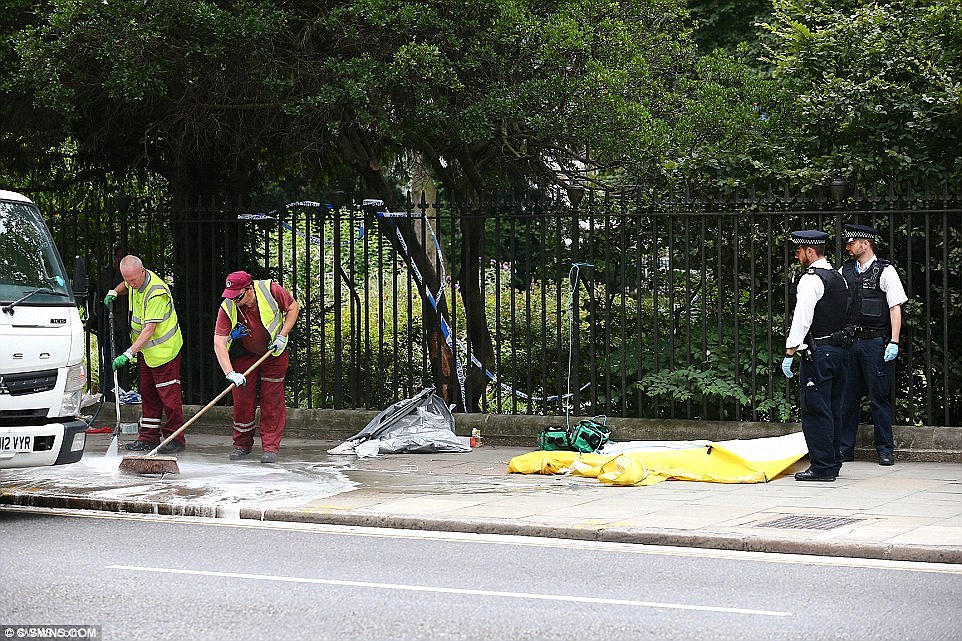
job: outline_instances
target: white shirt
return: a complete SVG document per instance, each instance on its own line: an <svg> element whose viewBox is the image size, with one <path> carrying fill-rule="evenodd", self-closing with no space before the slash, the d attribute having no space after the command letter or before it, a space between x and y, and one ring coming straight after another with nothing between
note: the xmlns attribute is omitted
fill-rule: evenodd
<svg viewBox="0 0 962 641"><path fill-rule="evenodd" d="M887 304L889 308L905 303L908 299L895 267L889 263L882 272L879 278L879 287L881 291L885 292ZM867 263L863 265L856 260L856 273L861 274L867 271L878 257L874 256ZM842 267L838 270L841 274Z"/></svg>
<svg viewBox="0 0 962 641"><path fill-rule="evenodd" d="M799 279L796 294L796 302L790 331L786 340L786 349L797 348L801 345L809 331L813 320L815 304L824 296L824 285L821 278L815 274L804 273ZM834 269L826 258L820 258L810 265L809 268Z"/></svg>

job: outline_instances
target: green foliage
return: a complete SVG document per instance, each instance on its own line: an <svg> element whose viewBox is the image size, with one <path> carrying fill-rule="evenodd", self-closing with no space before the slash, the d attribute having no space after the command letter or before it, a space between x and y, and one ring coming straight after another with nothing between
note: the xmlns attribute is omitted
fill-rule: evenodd
<svg viewBox="0 0 962 641"><path fill-rule="evenodd" d="M265 230L266 264L283 266L283 272L271 274L293 291L304 311L291 338L292 353L291 378L314 381L310 398L295 390L290 401L299 406L332 407L336 396L344 406L379 408L428 384L419 365L424 362L421 303L407 269L370 219L366 221L362 213L347 209L336 212L325 207L297 207L276 212L287 225L272 225Z"/></svg>
<svg viewBox="0 0 962 641"><path fill-rule="evenodd" d="M513 178L556 180L552 164L574 171L577 163L621 163L635 150L646 152L659 147L663 129L651 103L668 91L679 62L690 57L683 11L673 0L622 2L607 0L579 0L558 5L531 2L474 0L453 5L439 1L413 3L388 1L344 3L327 15L329 29L335 24L345 45L322 64L337 67L338 85L358 88L334 98L365 124L365 136L382 145L417 149L450 193L470 193L482 187L510 185ZM585 151L585 141L591 141L591 153Z"/></svg>
<svg viewBox="0 0 962 641"><path fill-rule="evenodd" d="M184 160L226 177L230 169L220 164L239 133L251 133L257 103L274 102L278 93L291 85L291 77L276 65L271 38L285 28L285 16L270 2L247 1L224 6L206 2L184 3L83 0L55 1L36 6L32 21L11 38L18 61L12 73L0 79L1 89L56 115L57 120L34 120L23 125L43 131L58 122L60 137L77 142L77 157L87 166L119 170L149 166L171 179ZM43 149L30 149L31 153L43 154Z"/></svg>
<svg viewBox="0 0 962 641"><path fill-rule="evenodd" d="M663 160L665 174L675 184L683 184L693 191L701 191L718 186L730 187L768 181L785 173L784 151L772 142L784 136L784 104L791 101L783 89L728 53L716 51L699 59L692 73L680 81L679 101L671 148L666 150Z"/></svg>
<svg viewBox="0 0 962 641"><path fill-rule="evenodd" d="M564 282L535 280L523 291L510 287L513 276L511 266L496 264L486 272L485 291L485 305L487 317L495 323L492 333L492 341L501 347L494 368L498 381L526 394L542 398L558 392L554 387L545 387L558 380L558 373L566 370L568 332L557 325L557 319L565 318L564 311L567 300ZM488 404L499 411L518 411L539 413L557 411L559 402L531 402L497 385L489 385L486 391ZM560 309L557 304L559 293L563 301Z"/></svg>
<svg viewBox="0 0 962 641"><path fill-rule="evenodd" d="M508 185L513 178L557 180L557 167L565 171L621 167L633 156L656 159L672 126L673 112L661 108L680 73L687 73L694 56L685 8L675 0L579 0L558 4L508 0L473 0L455 5L442 1L361 0L307 6L295 1L247 0L235 3L146 3L129 0L55 0L29 8L24 3L4 35L7 54L0 89L49 116L23 110L14 114L17 128L77 142L77 157L98 170L129 167L161 173L176 188L208 195L218 180L241 190L259 180L278 180L294 166L306 174L316 167L334 169L330 157L360 172L380 173L403 151L418 153L451 193ZM52 146L19 137L21 152L49 156Z"/></svg>
<svg viewBox="0 0 962 641"><path fill-rule="evenodd" d="M957 179L962 176L961 9L958 0L855 1L777 0L764 31L751 34L751 20L769 12L760 1L576 0L557 4L527 0L351 0L333 3L255 0L235 2L143 2L139 0L10 0L0 18L0 181L93 203L83 234L106 234L104 210L124 211L117 194L154 205L181 207L227 194L258 202L288 194L313 200L329 188L396 201L397 185L413 162L424 165L448 197L472 203L500 188L562 187L570 181L642 186L657 194L676 186L698 197L724 189L790 178L808 186L840 173L855 187L886 180ZM677 239L686 229L643 229L602 208L610 222L585 230L581 247L597 248L578 320L584 382L590 357L611 365L593 381L590 402L660 417L672 401L702 405L704 416L737 416L744 407L737 391L752 399L755 414L786 416L785 390L770 376L773 338L785 322L776 315L765 329L751 301L782 288L779 248L741 258L740 249L772 242L773 229L752 226L730 233L723 224L696 249ZM499 346L498 375L515 388L545 395L559 390L533 390L531 365L553 372L566 370L567 331L548 322L566 302L565 266L584 257L568 247L570 223L531 225L514 220L503 229L489 229L478 251L500 263L511 247L512 261L499 276L511 294L483 282L488 318ZM365 253L343 245L320 256L303 246L295 264L319 264L334 277L334 256L358 281L355 294L380 297L378 265L405 270L378 234ZM914 287L943 291L953 306L946 310L906 310L908 322L931 333L936 357L955 344L960 299L954 279L914 282ZM410 315L380 335L385 318L364 318L365 339L379 345L421 344L418 294L393 297L385 305ZM219 245L207 265L194 267L190 229L173 226L162 242L180 283L216 281L198 270L237 259ZM376 359L366 347L361 360L396 381L416 379L425 361L390 372L402 348L387 347ZM945 373L912 363L909 396L918 398L932 378L958 381L954 358ZM952 273L962 241L948 229L953 242L925 268ZM284 279L305 290L313 279L269 251L264 264L285 264ZM328 343L349 335L326 319L310 329ZM763 43L770 74L760 75L752 55ZM447 273L466 277L453 242ZM659 395L633 385L644 380L672 385ZM699 264L715 269L693 297ZM502 391L488 392L498 408L518 402ZM252 238L223 243L256 256ZM334 244L332 229L297 229ZM357 236L357 221L341 227L340 241ZM134 230L131 245L158 241ZM668 348L656 361L651 343ZM548 301L529 308L530 296Z"/></svg>
<svg viewBox="0 0 962 641"><path fill-rule="evenodd" d="M645 375L637 384L638 388L650 395L666 397L679 401L710 399L733 400L742 405L748 405L751 399L745 394L741 387L730 378L711 370L703 370L692 366L675 369L666 369Z"/></svg>
<svg viewBox="0 0 962 641"><path fill-rule="evenodd" d="M791 111L795 134L783 141L792 163L790 174L814 182L834 174L864 185L887 179L920 180L962 176L962 110L962 5L956 1L911 0L870 3L853 1L829 2L822 0L778 0L772 21L765 26L774 37L767 54L775 79L794 98Z"/></svg>
<svg viewBox="0 0 962 641"><path fill-rule="evenodd" d="M695 41L703 53L709 53L718 48L722 48L733 53L740 43L757 41L755 23L770 16L772 8L771 0L689 0L688 4L696 24Z"/></svg>
<svg viewBox="0 0 962 641"><path fill-rule="evenodd" d="M584 412L653 417L683 416L710 419L728 419L752 416L752 420L787 419L793 412L787 386L777 369L783 336L784 318L780 313L768 318L769 309L780 310L784 305L783 248L771 244L771 229L764 216L753 217L618 217L612 205L589 202L584 207L599 214L582 220L578 257L592 265L581 268L583 281L579 289L578 350L571 391L588 382L590 386L578 395ZM516 261L498 262L486 272L487 316L491 320L494 343L501 348L497 369L499 381L538 398L566 392L572 293L565 266L576 260L572 247L556 240L570 233L570 226L550 216L521 225L509 214L491 235L503 242L491 246L495 256L514 256ZM527 402L499 388L489 390L490 405L510 411L556 412L564 410L563 402Z"/></svg>

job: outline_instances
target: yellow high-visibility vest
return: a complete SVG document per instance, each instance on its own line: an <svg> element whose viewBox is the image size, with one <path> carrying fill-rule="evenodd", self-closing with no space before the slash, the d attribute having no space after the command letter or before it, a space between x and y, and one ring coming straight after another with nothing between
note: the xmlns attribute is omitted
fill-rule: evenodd
<svg viewBox="0 0 962 641"><path fill-rule="evenodd" d="M143 285L137 289L129 288L130 307L131 313L130 325L132 342L136 341L147 322L156 322L153 338L145 344L140 353L148 366L155 367L165 364L177 356L183 344L183 339L171 293L165 281L152 271L146 269L146 276Z"/></svg>
<svg viewBox="0 0 962 641"><path fill-rule="evenodd" d="M269 334L271 343L275 340L285 320L285 313L279 307L270 290L272 280L257 280L253 283L260 319ZM237 304L231 299L224 299L220 305L227 315L233 329L237 324ZM231 348L232 338L228 337L227 348Z"/></svg>

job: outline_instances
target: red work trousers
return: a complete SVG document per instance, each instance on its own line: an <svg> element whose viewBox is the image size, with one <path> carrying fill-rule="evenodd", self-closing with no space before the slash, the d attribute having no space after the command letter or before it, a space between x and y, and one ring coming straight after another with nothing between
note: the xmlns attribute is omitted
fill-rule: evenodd
<svg viewBox="0 0 962 641"><path fill-rule="evenodd" d="M286 422L286 408L284 380L289 363L289 354L286 350L276 357L269 357L256 369L247 376L247 384L242 387L235 387L232 392L234 407L233 437L234 447L238 449L249 450L253 447L256 409L259 402L261 408L260 431L263 451L278 453ZM261 356L247 353L231 358L231 364L235 371L243 373Z"/></svg>
<svg viewBox="0 0 962 641"><path fill-rule="evenodd" d="M142 401L138 440L153 444L159 443L162 437L168 436L183 425L182 397L180 376L181 366L181 356L179 352L173 360L156 367L149 367L141 354L138 360L140 393ZM175 440L185 444L185 439L182 433ZM161 425L162 415L167 417L165 422Z"/></svg>

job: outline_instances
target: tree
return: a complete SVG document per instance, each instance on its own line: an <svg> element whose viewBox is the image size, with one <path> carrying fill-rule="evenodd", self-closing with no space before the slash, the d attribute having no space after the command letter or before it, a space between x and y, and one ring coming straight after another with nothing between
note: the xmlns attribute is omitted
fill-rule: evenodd
<svg viewBox="0 0 962 641"><path fill-rule="evenodd" d="M370 188L385 193L382 168L391 150L414 150L428 165L449 199L484 210L487 195L502 189L561 186L572 181L599 182L623 175L632 167L647 167L650 175L661 175L660 157L670 133L676 82L688 72L694 55L684 9L672 0L628 1L582 0L566 3L474 0L455 4L438 0L414 3L385 0L339 4L320 24L337 32L338 45L320 65L337 71L338 88L325 84L309 98L312 107L327 106L339 109L338 132L342 156L367 177ZM466 310L466 330L474 354L492 371L493 357L480 287L480 262L484 216L461 217L462 246L457 273ZM431 292L439 285L409 222L405 233ZM474 367L468 374L467 409L475 408L487 379ZM315 33L319 48L335 36L321 27ZM443 360L435 366L436 379L452 365ZM425 318L434 319L434 311L425 305ZM437 353L450 357L439 343ZM452 402L461 399L453 388Z"/></svg>
<svg viewBox="0 0 962 641"><path fill-rule="evenodd" d="M905 0L868 3L851 0L830 3L825 0L777 0L773 20L765 26L775 38L769 46L767 59L774 67L774 77L792 98L793 135L781 142L793 165L790 174L810 183L836 174L863 185L886 180L957 180L962 174L962 65L962 5L956 0Z"/></svg>
<svg viewBox="0 0 962 641"><path fill-rule="evenodd" d="M681 80L674 96L677 101L675 108L676 115L669 146L664 150L663 167L665 175L676 189L683 187L693 194L706 194L717 188L769 183L783 176L788 168L785 150L781 143L792 131L791 96L772 79L767 78L726 52L717 50L711 54L699 58L690 73Z"/></svg>
<svg viewBox="0 0 962 641"><path fill-rule="evenodd" d="M22 167L69 167L61 173L46 172L32 189L59 189L73 180L103 181L110 176L162 177L172 205L172 247L176 298L190 294L205 297L210 309L216 309L218 285L224 276L217 264L244 264L244 258L231 254L241 244L227 231L205 246L213 260L198 261L197 234L187 221L187 213L200 205L215 210L223 203L244 202L267 162L288 155L293 127L285 108L295 81L290 58L276 55L288 35L288 14L269 1L144 3L125 0L54 0L29 8L24 2L8 37L2 88L18 107L8 106L4 139L13 159L23 158ZM184 318L184 332L192 341L208 340L210 319ZM204 349L196 361L204 370L213 368L213 357ZM311 154L318 146L295 142L298 149ZM210 379L186 373L193 380Z"/></svg>
<svg viewBox="0 0 962 641"><path fill-rule="evenodd" d="M684 94L700 86L687 9L676 0L573 0L562 4L540 0L448 1L357 0L320 4L301 0L149 3L130 0L52 0L34 7L18 1L20 20L11 22L4 91L31 106L3 128L18 133L4 138L32 158L68 153L76 172L158 174L168 183L176 216L197 203L246 196L254 187L292 172L316 175L351 167L368 195L382 197L393 209L402 206L391 174L398 158L415 156L425 162L447 198L482 212L461 221L462 242L457 271L467 312L466 329L474 354L491 370L493 358L479 284L485 206L491 193L508 189L555 191L570 184L661 183L673 169L664 159L705 158L702 150L741 147L740 124L713 135L719 115L737 103L740 122L758 116L737 86L745 78L726 61L710 67L718 80L709 108ZM210 293L212 309L220 277L193 260L192 231L181 224L173 241L177 280ZM422 293L439 291L440 277L413 222L399 221L400 241L390 226L388 238L411 249L405 256L423 274ZM435 379L439 387L448 381L452 355L440 339L438 315L445 313L443 300L436 311L425 296L424 309ZM451 388L447 400L467 398L466 409L474 409L487 381L479 369L470 370L467 393ZM214 258L236 261L228 252L237 242L225 238Z"/></svg>
<svg viewBox="0 0 962 641"><path fill-rule="evenodd" d="M771 0L689 0L688 5L697 26L694 37L701 51L707 54L718 48L724 49L730 53L734 52L739 44L744 42L757 43L756 21L769 17L772 9Z"/></svg>

